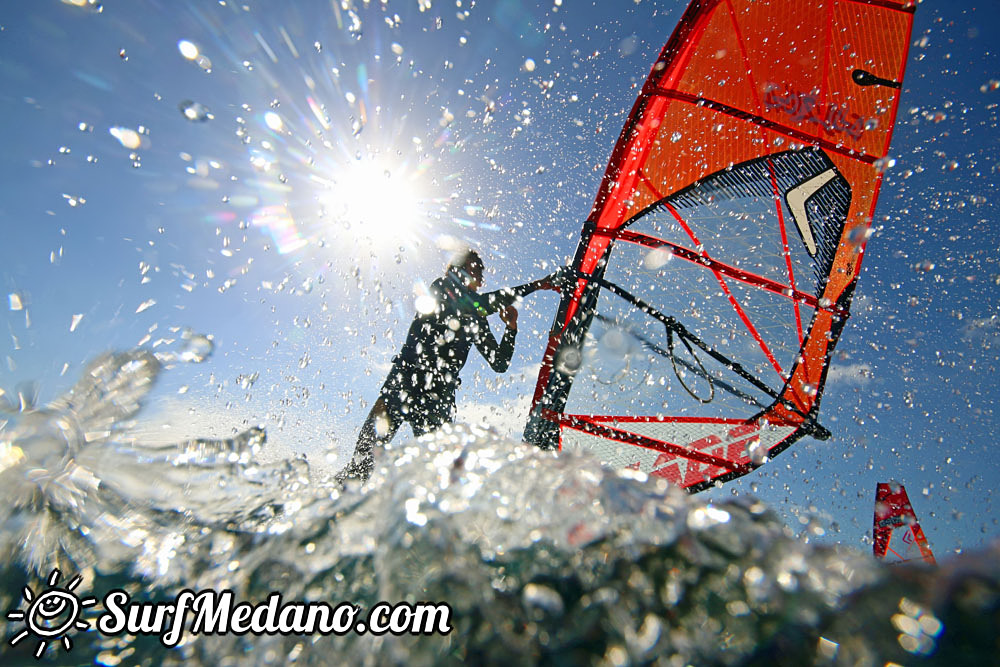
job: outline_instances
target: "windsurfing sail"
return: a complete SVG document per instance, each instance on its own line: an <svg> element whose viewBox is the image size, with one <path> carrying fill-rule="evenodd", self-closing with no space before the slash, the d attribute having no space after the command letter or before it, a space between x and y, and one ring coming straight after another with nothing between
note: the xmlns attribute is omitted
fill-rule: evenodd
<svg viewBox="0 0 1000 667"><path fill-rule="evenodd" d="M920 561L936 566L936 561L910 502L904 486L896 483L878 483L876 493L873 528L873 549L875 557L891 564L915 561Z"/></svg>
<svg viewBox="0 0 1000 667"><path fill-rule="evenodd" d="M832 352L845 323L870 228L898 105L915 4L909 0L693 0L654 64L616 144L573 260L536 383L525 439L544 448L590 448L612 465L641 469L694 491L746 474L805 435L826 436L817 414Z"/></svg>

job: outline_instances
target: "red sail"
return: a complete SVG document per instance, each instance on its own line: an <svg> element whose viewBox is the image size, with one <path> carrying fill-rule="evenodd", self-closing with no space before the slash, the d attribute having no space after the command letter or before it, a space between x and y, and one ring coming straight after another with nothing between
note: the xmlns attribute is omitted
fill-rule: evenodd
<svg viewBox="0 0 1000 667"><path fill-rule="evenodd" d="M802 436L827 434L818 421L818 407L832 352L846 320L872 218L899 101L914 8L910 0L693 0L653 67L616 144L574 259L575 283L565 290L542 362L525 437L542 447L590 448L614 465L637 468L695 491L749 472Z"/></svg>
<svg viewBox="0 0 1000 667"><path fill-rule="evenodd" d="M921 528L903 485L894 483L880 483L877 485L873 526L873 549L875 557L890 563L921 561L933 565L937 564Z"/></svg>

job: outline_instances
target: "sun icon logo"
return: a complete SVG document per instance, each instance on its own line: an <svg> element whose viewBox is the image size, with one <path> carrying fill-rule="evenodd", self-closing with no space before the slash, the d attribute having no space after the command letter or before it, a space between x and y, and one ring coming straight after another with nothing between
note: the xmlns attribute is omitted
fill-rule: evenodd
<svg viewBox="0 0 1000 667"><path fill-rule="evenodd" d="M67 633L74 629L81 630L89 629L89 623L80 619L83 609L95 605L98 601L92 597L80 599L73 591L82 581L82 575L77 575L63 588L59 588L60 570L54 569L47 580L48 588L36 595L29 586L25 586L22 592L24 601L28 603L27 610L14 609L7 612L7 619L13 621L23 621L25 626L9 643L13 646L32 634L40 640L34 655L36 659L40 659L46 650L49 641L60 641L67 652L72 649L72 642Z"/></svg>

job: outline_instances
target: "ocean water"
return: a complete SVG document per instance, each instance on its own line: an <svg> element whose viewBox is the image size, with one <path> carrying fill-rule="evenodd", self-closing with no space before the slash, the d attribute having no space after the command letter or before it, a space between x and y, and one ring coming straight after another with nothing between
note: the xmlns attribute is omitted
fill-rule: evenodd
<svg viewBox="0 0 1000 667"><path fill-rule="evenodd" d="M96 357L70 392L45 406L8 405L0 441L0 552L4 561L0 602L5 610L23 609L22 586L39 592L53 567L65 576L84 575L77 594L97 597L121 587L137 601L171 600L183 589L231 590L237 600L258 602L276 590L287 600L350 602L367 609L379 602L445 602L451 606L451 630L447 635L204 636L187 633L178 647L166 649L156 636L104 637L93 629L101 602L80 614L91 629L71 632L71 650L53 639L43 660L50 664L289 664L834 665L991 664L1000 649L1000 546L946 560L940 568L884 566L858 550L802 543L765 504L749 496L713 503L628 471L611 471L587 456L543 452L481 429L457 425L418 441L401 440L382 455L371 481L343 489L299 459L259 465L267 433L255 428L227 440L194 440L155 448L127 438L128 425L163 369L181 359L202 356L196 340L178 355L137 350ZM34 663L35 637L9 646L21 624L9 621L0 652L3 664Z"/></svg>

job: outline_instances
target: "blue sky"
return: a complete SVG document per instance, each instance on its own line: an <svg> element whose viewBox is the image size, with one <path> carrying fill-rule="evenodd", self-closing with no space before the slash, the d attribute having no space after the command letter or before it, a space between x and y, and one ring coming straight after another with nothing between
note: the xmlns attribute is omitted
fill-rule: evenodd
<svg viewBox="0 0 1000 667"><path fill-rule="evenodd" d="M409 323L413 299L438 275L456 243L476 245L488 261L487 289L537 277L571 256L616 138L642 81L684 9L683 2L439 1L237 3L108 0L99 13L88 3L45 0L0 8L0 101L5 151L0 155L4 352L0 386L11 393L21 381L37 381L42 400L50 400L77 379L87 359L108 348L173 345L184 328L214 336L217 352L204 364L171 369L157 390L146 424L170 423L169 435L223 435L253 423L264 423L278 452L346 453ZM998 330L997 107L1000 102L1000 59L989 38L1000 13L991 3L926 1L919 7L888 170L854 305L822 403L821 420L835 435L829 442L803 440L760 471L709 494L754 491L784 514L794 530L818 524L826 533L815 538L859 547L870 526L875 483L893 478L906 484L929 539L938 554L974 547L999 535L992 495L1000 475L994 448ZM497 378L479 358L469 361L461 393L462 413L517 437L557 299L545 292L531 297L522 310L518 346L510 373Z"/></svg>

